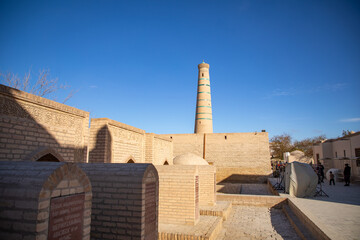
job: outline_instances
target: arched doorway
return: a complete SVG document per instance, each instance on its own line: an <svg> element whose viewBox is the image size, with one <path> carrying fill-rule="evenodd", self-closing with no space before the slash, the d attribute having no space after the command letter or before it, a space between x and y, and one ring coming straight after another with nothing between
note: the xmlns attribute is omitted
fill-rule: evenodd
<svg viewBox="0 0 360 240"><path fill-rule="evenodd" d="M169 165L169 164L166 160L163 165Z"/></svg>
<svg viewBox="0 0 360 240"><path fill-rule="evenodd" d="M47 154L41 157L37 160L35 161L42 162L60 162L55 156L50 153Z"/></svg>
<svg viewBox="0 0 360 240"><path fill-rule="evenodd" d="M129 163L136 163L131 159L130 159L126 162Z"/></svg>

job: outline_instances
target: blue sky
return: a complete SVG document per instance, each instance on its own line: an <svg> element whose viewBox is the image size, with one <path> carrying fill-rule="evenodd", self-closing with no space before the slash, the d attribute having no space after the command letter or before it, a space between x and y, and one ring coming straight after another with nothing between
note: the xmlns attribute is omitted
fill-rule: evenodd
<svg viewBox="0 0 360 240"><path fill-rule="evenodd" d="M194 127L197 79L197 66L203 59L210 64L210 76L212 95L214 132L251 132L266 129L270 137L287 132L297 140L324 134L329 138L338 137L344 129L360 131L360 1L295 1L291 0L277 1L59 1L1 1L0 3L0 71L17 73L21 76L30 69L35 77L39 69L50 69L52 77L58 77L60 82L68 84L77 92L66 104L91 112L93 118L107 117L155 133L192 133ZM64 98L65 92L58 92L58 99Z"/></svg>

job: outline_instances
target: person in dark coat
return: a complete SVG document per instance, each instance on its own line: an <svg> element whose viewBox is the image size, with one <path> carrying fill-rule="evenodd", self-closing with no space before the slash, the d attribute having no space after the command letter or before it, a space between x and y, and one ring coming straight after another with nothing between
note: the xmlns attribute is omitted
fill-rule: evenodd
<svg viewBox="0 0 360 240"><path fill-rule="evenodd" d="M343 172L344 176L345 184L344 186L349 186L350 184L351 166L350 168L349 164L345 164L344 173Z"/></svg>
<svg viewBox="0 0 360 240"><path fill-rule="evenodd" d="M320 162L319 167L320 180L323 184L324 182L324 167Z"/></svg>

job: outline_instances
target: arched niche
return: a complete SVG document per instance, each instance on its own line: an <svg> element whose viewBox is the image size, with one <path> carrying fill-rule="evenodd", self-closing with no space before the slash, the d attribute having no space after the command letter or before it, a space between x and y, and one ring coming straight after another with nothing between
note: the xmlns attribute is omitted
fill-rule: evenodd
<svg viewBox="0 0 360 240"><path fill-rule="evenodd" d="M50 153L48 153L37 160L35 161L42 162L60 162L55 156Z"/></svg>
<svg viewBox="0 0 360 240"><path fill-rule="evenodd" d="M41 147L39 148L28 155L25 159L25 160L30 161L51 162L64 162L64 160L62 156L56 151L52 148L48 147Z"/></svg>
<svg viewBox="0 0 360 240"><path fill-rule="evenodd" d="M169 165L168 161L166 159L163 165Z"/></svg>
<svg viewBox="0 0 360 240"><path fill-rule="evenodd" d="M133 156L129 156L125 162L126 163L136 163L135 158Z"/></svg>

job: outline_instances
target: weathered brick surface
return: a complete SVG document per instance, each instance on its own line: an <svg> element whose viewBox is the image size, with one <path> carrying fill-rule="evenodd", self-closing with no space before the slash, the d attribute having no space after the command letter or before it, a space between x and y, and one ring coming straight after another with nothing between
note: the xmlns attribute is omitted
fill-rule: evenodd
<svg viewBox="0 0 360 240"><path fill-rule="evenodd" d="M37 161L33 158L41 149L43 154L52 153L51 150L57 152L60 156L61 160L68 162L85 162L86 160L89 113L72 107L30 94L7 87L0 84L0 161L14 160L15 161L24 160ZM43 149L51 149L47 152Z"/></svg>
<svg viewBox="0 0 360 240"><path fill-rule="evenodd" d="M100 119L91 119L89 147L89 162L96 163L127 163L130 159L137 163L152 163L156 165L163 165L165 161L169 164L172 164L172 142L171 140L152 133L145 133L145 131L104 117Z"/></svg>
<svg viewBox="0 0 360 240"><path fill-rule="evenodd" d="M50 207L50 202L53 197L62 197L85 193L83 229L89 228L90 224L91 206L92 195L90 182L85 173L75 165L71 163L28 162L2 161L0 165L0 239L47 239L48 234ZM89 239L91 234L84 232L82 239Z"/></svg>
<svg viewBox="0 0 360 240"><path fill-rule="evenodd" d="M176 156L190 152L202 157L216 167L217 182L226 181L241 181L245 182L260 181L265 181L267 176L271 173L268 133L264 132L258 133L220 133L198 134L167 134L162 136L172 139L173 141L174 156Z"/></svg>
<svg viewBox="0 0 360 240"><path fill-rule="evenodd" d="M178 166L155 166L159 175L159 223L190 225L195 225L199 220L199 206L196 202L196 193L195 191L196 187L195 180L198 175L198 171L197 166Z"/></svg>
<svg viewBox="0 0 360 240"><path fill-rule="evenodd" d="M167 163L168 165L172 165L173 163L173 149L172 140L153 133L146 133L145 157L145 161L148 163L152 163L155 165L163 165Z"/></svg>
<svg viewBox="0 0 360 240"><path fill-rule="evenodd" d="M200 206L212 206L216 204L216 171L214 166L199 166L198 169L199 175L200 193L199 191L200 197Z"/></svg>
<svg viewBox="0 0 360 240"><path fill-rule="evenodd" d="M150 164L99 164L78 164L82 168L89 178L93 187L93 192L91 234L91 239L157 239L158 229L157 221L158 219L158 175L156 169Z"/></svg>
<svg viewBox="0 0 360 240"><path fill-rule="evenodd" d="M107 163L125 163L131 160L137 163L145 163L145 131L104 117L100 119L91 119L89 151L89 162L96 163L106 162Z"/></svg>

